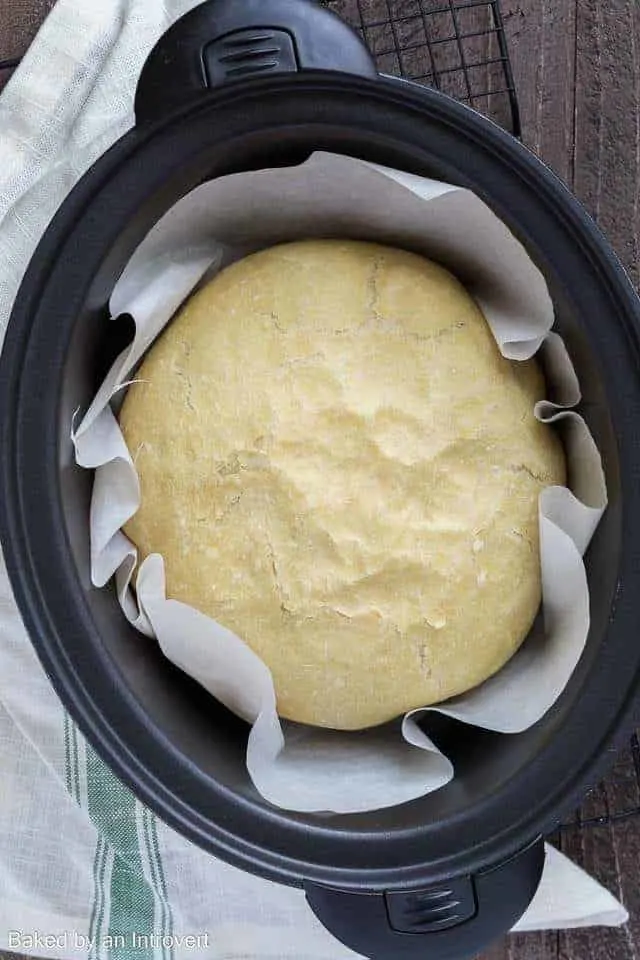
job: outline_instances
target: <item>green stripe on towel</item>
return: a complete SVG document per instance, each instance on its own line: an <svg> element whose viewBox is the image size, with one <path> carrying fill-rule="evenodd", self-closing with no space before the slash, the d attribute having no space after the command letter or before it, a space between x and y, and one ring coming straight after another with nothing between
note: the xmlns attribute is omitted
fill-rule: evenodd
<svg viewBox="0 0 640 960"><path fill-rule="evenodd" d="M70 795L88 814L98 833L93 870L94 883L93 900L89 929L91 960L173 960L172 936L173 920L158 843L155 818L113 774L81 736L72 720L65 714L64 730L65 752L65 781Z"/></svg>
<svg viewBox="0 0 640 960"><path fill-rule="evenodd" d="M108 893L104 929L100 931L96 949L97 960L153 960L154 953L152 935L156 932L154 928L154 894L144 875L136 822L136 798L120 782L89 746L87 748L87 791L89 816L99 832L114 848L114 857Z"/></svg>
<svg viewBox="0 0 640 960"><path fill-rule="evenodd" d="M168 899L163 867L158 845L156 821L154 816L148 809L139 804L142 818L142 824L152 881L160 911L160 930L163 938L162 943L162 952L163 960L173 960L174 952L172 939L173 929L173 918L170 904Z"/></svg>
<svg viewBox="0 0 640 960"><path fill-rule="evenodd" d="M89 953L90 960L97 960L101 953L100 949L104 924L105 904L105 877L109 855L109 847L102 835L98 835L93 866L93 878L94 882L92 911L90 920L89 931L90 946Z"/></svg>

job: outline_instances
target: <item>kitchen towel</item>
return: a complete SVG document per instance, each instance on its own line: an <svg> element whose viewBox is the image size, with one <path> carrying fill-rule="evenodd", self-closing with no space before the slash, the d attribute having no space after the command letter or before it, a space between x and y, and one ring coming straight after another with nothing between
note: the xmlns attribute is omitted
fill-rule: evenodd
<svg viewBox="0 0 640 960"><path fill-rule="evenodd" d="M33 651L13 599L3 562L0 576L0 948L64 960L89 957L98 960L162 958L226 960L344 960L357 956L334 940L313 917L300 891L282 887L238 871L192 846L143 807L100 761L59 703ZM11 308L26 265L51 217L79 177L133 122L133 92L143 61L163 29L197 3L189 0L59 0L0 99L0 338L4 336ZM517 930L625 923L627 913L614 897L553 848L549 848L542 885Z"/></svg>

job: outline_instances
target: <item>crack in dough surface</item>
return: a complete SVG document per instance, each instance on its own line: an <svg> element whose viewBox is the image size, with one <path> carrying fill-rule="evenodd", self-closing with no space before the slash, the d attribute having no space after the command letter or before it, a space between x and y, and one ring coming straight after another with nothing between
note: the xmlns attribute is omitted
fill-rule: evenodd
<svg viewBox="0 0 640 960"><path fill-rule="evenodd" d="M119 420L129 449L135 451L143 502L125 530L144 556L157 551L165 558L168 596L195 606L238 634L264 659L273 674L280 715L297 721L344 729L364 728L468 690L498 670L518 648L534 620L541 598L537 506L540 490L565 479L564 456L553 430L534 419L533 404L544 396L544 382L536 363L504 360L477 305L451 273L416 254L366 243L337 240L290 243L255 254L229 267L190 300L151 349L125 399Z"/></svg>

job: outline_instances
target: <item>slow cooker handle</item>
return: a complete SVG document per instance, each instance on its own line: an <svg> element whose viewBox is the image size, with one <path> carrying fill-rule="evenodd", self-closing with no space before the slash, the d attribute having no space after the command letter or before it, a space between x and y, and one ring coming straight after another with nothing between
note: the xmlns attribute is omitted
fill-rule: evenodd
<svg viewBox="0 0 640 960"><path fill-rule="evenodd" d="M136 121L138 125L159 120L219 85L277 74L313 70L338 71L375 78L378 74L371 53L353 30L336 15L311 0L208 0L179 19L159 40L145 63L137 87L135 102Z"/></svg>
<svg viewBox="0 0 640 960"><path fill-rule="evenodd" d="M470 960L497 938L508 931L524 913L537 890L542 874L545 856L543 839L538 839L509 860L485 869L475 875L448 879L430 887L406 892L364 893L337 890L311 883L305 885L307 900L313 911L326 928L346 946L372 960Z"/></svg>

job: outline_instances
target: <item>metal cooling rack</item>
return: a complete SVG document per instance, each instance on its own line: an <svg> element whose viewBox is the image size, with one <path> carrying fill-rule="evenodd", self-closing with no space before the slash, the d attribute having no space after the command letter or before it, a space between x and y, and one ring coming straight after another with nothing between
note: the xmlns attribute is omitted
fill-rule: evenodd
<svg viewBox="0 0 640 960"><path fill-rule="evenodd" d="M375 56L379 72L402 77L437 88L489 116L516 136L521 134L519 107L499 0L320 0L322 4L337 13L359 32Z"/></svg>

